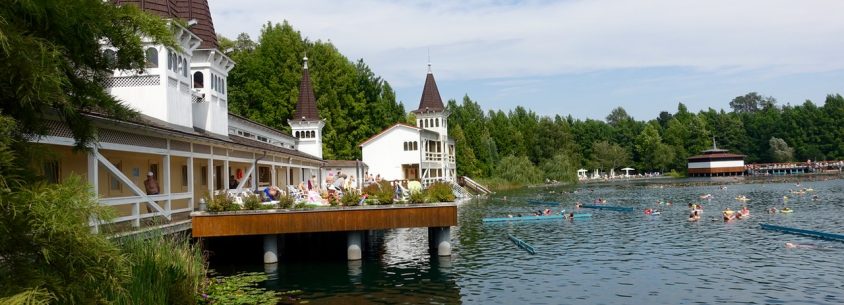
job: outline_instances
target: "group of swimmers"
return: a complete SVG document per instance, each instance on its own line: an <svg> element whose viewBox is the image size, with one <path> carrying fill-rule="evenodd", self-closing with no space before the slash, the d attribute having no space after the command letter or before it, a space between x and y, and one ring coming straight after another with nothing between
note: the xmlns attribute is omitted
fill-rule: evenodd
<svg viewBox="0 0 844 305"><path fill-rule="evenodd" d="M725 221L731 220L734 219L743 219L751 216L748 208L745 206L738 212L736 212L728 208L723 211L723 217Z"/></svg>

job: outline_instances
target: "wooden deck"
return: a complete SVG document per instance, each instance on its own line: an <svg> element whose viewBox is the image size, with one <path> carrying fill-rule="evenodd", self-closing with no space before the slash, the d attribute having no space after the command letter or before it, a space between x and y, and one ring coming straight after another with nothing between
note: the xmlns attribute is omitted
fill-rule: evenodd
<svg viewBox="0 0 844 305"><path fill-rule="evenodd" d="M427 227L448 227L457 225L457 204L447 203L433 204L394 205L351 207L321 208L310 210L275 210L224 212L218 213L196 212L192 213L192 233L194 237L213 237L298 233L374 230L398 228Z"/></svg>

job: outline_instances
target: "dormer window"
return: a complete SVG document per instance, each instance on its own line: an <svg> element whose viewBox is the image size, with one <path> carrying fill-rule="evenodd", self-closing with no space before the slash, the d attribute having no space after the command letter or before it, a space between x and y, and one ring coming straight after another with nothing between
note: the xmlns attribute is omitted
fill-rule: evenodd
<svg viewBox="0 0 844 305"><path fill-rule="evenodd" d="M117 62L117 58L115 50L107 49L103 52L103 55L106 61L109 66L115 66Z"/></svg>
<svg viewBox="0 0 844 305"><path fill-rule="evenodd" d="M202 72L198 71L193 74L193 87L196 88L204 88L204 76Z"/></svg>
<svg viewBox="0 0 844 305"><path fill-rule="evenodd" d="M158 68L158 52L156 48L152 47L146 49L145 53L146 59L146 67L149 68Z"/></svg>

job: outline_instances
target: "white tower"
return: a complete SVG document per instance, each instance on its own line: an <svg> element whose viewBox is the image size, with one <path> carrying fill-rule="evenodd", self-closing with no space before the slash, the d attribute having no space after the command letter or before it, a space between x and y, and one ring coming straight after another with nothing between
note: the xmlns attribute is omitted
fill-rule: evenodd
<svg viewBox="0 0 844 305"><path fill-rule="evenodd" d="M316 106L316 101L311 84L308 69L308 60L305 56L304 61L303 75L299 87L299 95L296 109L292 118L288 122L292 130L292 135L298 139L297 150L321 158L323 157L322 142L322 130L326 123L320 118L318 110Z"/></svg>
<svg viewBox="0 0 844 305"><path fill-rule="evenodd" d="M417 122L417 127L435 132L438 134L437 140L429 142L423 150L422 174L423 179L446 180L453 180L456 169L456 165L454 161L453 150L454 143L448 138L448 117L450 113L445 107L443 103L429 63L426 79L418 109L411 111L415 114Z"/></svg>

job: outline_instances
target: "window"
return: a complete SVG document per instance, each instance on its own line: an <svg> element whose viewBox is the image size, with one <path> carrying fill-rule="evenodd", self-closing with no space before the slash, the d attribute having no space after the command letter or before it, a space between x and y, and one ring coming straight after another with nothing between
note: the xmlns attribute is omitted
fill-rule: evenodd
<svg viewBox="0 0 844 305"><path fill-rule="evenodd" d="M146 49L145 53L146 57L146 67L149 68L158 68L158 52L156 48L151 47Z"/></svg>
<svg viewBox="0 0 844 305"><path fill-rule="evenodd" d="M270 168L262 166L258 168L258 178L259 186L263 186L268 185L270 184L271 180Z"/></svg>
<svg viewBox="0 0 844 305"><path fill-rule="evenodd" d="M265 137L261 136L257 136L257 140L264 142L265 142L269 143L269 139Z"/></svg>
<svg viewBox="0 0 844 305"><path fill-rule="evenodd" d="M182 74L184 77L188 77L188 69L189 71L188 64L186 58L183 58L182 73Z"/></svg>
<svg viewBox="0 0 844 305"><path fill-rule="evenodd" d="M404 142L403 145L404 151L408 151L409 150L408 146L408 142Z"/></svg>
<svg viewBox="0 0 844 305"><path fill-rule="evenodd" d="M298 131L295 132L295 137L298 138L300 138L300 132Z"/></svg>
<svg viewBox="0 0 844 305"><path fill-rule="evenodd" d="M418 141L414 141L413 144L413 149L414 151L418 150Z"/></svg>
<svg viewBox="0 0 844 305"><path fill-rule="evenodd" d="M197 72L194 73L193 78L193 82L194 88L204 88L204 76L202 72L197 71Z"/></svg>
<svg viewBox="0 0 844 305"><path fill-rule="evenodd" d="M60 164L58 160L48 160L43 165L43 170L44 176L47 182L56 184L60 182Z"/></svg>
<svg viewBox="0 0 844 305"><path fill-rule="evenodd" d="M187 165L182 165L181 170L182 177L181 175L182 185L183 187L187 187L188 185L188 169Z"/></svg>
<svg viewBox="0 0 844 305"><path fill-rule="evenodd" d="M315 138L316 136L315 135L315 131L311 131L310 134L311 134L311 138Z"/></svg>
<svg viewBox="0 0 844 305"><path fill-rule="evenodd" d="M116 65L117 61L117 56L115 51L110 49L106 49L103 53L103 55L106 61L109 66L113 66Z"/></svg>
<svg viewBox="0 0 844 305"><path fill-rule="evenodd" d="M168 69L172 69L173 64L172 51L168 49L167 52Z"/></svg>

